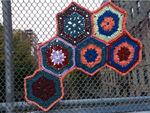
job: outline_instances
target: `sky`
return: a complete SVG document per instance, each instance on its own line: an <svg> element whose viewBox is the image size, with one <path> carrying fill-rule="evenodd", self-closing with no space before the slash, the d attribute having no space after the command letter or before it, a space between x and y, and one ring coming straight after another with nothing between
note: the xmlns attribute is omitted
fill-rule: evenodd
<svg viewBox="0 0 150 113"><path fill-rule="evenodd" d="M12 25L13 29L19 29L23 30L32 29L37 36L39 40L39 44L41 42L43 42L53 37L56 33L56 19L55 15L59 12L61 11L70 4L72 0L13 0L11 1L12 17ZM98 9L96 8L100 7L103 0L74 0L74 1L88 9L92 11ZM2 5L0 2L0 20L1 24L3 22L2 13Z"/></svg>

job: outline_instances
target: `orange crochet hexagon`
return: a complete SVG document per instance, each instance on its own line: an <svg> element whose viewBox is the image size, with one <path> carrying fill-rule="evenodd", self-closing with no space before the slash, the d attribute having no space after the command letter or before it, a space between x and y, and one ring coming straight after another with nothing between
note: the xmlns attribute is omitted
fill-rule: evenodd
<svg viewBox="0 0 150 113"><path fill-rule="evenodd" d="M81 70L86 73L92 76L97 72L104 67L105 67L105 66L107 59L107 43L106 45L105 41L100 40L95 37L89 37L88 39L77 45L76 50L76 54L75 58L77 69Z"/></svg>

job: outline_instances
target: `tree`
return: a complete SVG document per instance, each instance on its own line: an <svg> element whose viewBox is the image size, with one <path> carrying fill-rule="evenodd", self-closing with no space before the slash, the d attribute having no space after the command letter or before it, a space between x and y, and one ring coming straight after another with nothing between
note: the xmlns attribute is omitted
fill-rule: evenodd
<svg viewBox="0 0 150 113"><path fill-rule="evenodd" d="M34 66L35 60L31 55L31 48L33 45L32 46L31 41L32 37L26 37L24 40L22 37L24 32L22 31L16 30L15 34L14 32L13 35L13 43L14 59L13 57L14 63L14 86L15 94L17 98L14 99L17 101L24 100L24 77L25 77L32 74L35 70ZM0 57L0 82L3 87L4 85L4 87L0 88L2 91L0 92L0 96L4 96L5 90L5 77L4 68L5 70L4 60L5 62L4 55L4 45L3 30L3 26L0 24ZM20 97L19 99L17 96L17 94ZM6 97L2 97L2 99L4 99ZM0 100L0 102L3 101L3 100Z"/></svg>
<svg viewBox="0 0 150 113"><path fill-rule="evenodd" d="M15 89L16 93L19 92L23 93L24 89L24 83L23 85L24 77L25 77L29 75L33 74L33 73L35 69L33 65L34 65L34 60L32 56L31 55L31 47L34 45L31 45L31 38L33 37L29 37L23 40L22 37L22 33L24 32L19 31L13 34L14 50L14 69L15 81L17 84L15 85ZM23 96L22 100L24 98Z"/></svg>

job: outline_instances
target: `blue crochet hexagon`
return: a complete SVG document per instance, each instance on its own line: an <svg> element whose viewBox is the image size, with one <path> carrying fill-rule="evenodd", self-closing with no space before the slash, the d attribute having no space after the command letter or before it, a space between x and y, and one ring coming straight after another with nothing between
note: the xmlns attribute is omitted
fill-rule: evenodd
<svg viewBox="0 0 150 113"><path fill-rule="evenodd" d="M128 36L124 36L124 37L117 41L118 42L113 42L113 44L111 44L110 51L110 56L109 65L110 65L116 68L122 72L124 72L124 73L128 71L134 64L134 62L135 64L137 60L139 55L138 56L139 49L139 45L130 39L129 40ZM131 59L133 59L130 63L125 66L122 66L114 61L114 56L113 52L115 48L116 47L122 43L122 42L126 42L131 45L132 45L135 50L134 53L134 57Z"/></svg>

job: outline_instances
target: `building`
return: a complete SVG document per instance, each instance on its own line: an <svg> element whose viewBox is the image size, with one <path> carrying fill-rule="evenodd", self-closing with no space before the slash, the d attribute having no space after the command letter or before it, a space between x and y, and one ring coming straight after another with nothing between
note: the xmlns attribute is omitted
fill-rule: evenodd
<svg viewBox="0 0 150 113"><path fill-rule="evenodd" d="M119 96L126 97L146 96L150 96L150 87L149 89L150 83L150 75L149 77L150 70L149 66L150 62L149 58L150 54L149 50L150 40L150 1L142 1L136 0L138 1L124 0L112 0L113 3L122 9L126 10L127 11L127 15L126 28L130 33L133 37L139 39L142 43L143 44L142 59L141 63L134 69L127 74L126 76L122 76L117 73L111 69L110 68L106 68L102 70L104 71L100 71L102 77L103 76L104 76L104 80L102 80L102 86L101 88L106 92L112 96L110 97L115 97Z"/></svg>
<svg viewBox="0 0 150 113"><path fill-rule="evenodd" d="M37 55L37 51L38 41L37 35L30 29L28 30L24 30L26 31L22 34L23 36L22 37L23 39L27 38L31 38L31 45L33 45L31 48L31 55L35 57L36 59Z"/></svg>
<svg viewBox="0 0 150 113"><path fill-rule="evenodd" d="M39 43L38 44L38 39L37 35L32 31L34 30L29 29L24 31L19 29L15 30L16 29L13 29L13 33L19 33L17 32L21 31L21 36L22 40L29 39L31 40L30 43L31 46L32 44L31 49L30 53L31 51L31 56L32 56L34 60L35 58L34 63L35 68L38 68L38 58L37 51L37 47Z"/></svg>

